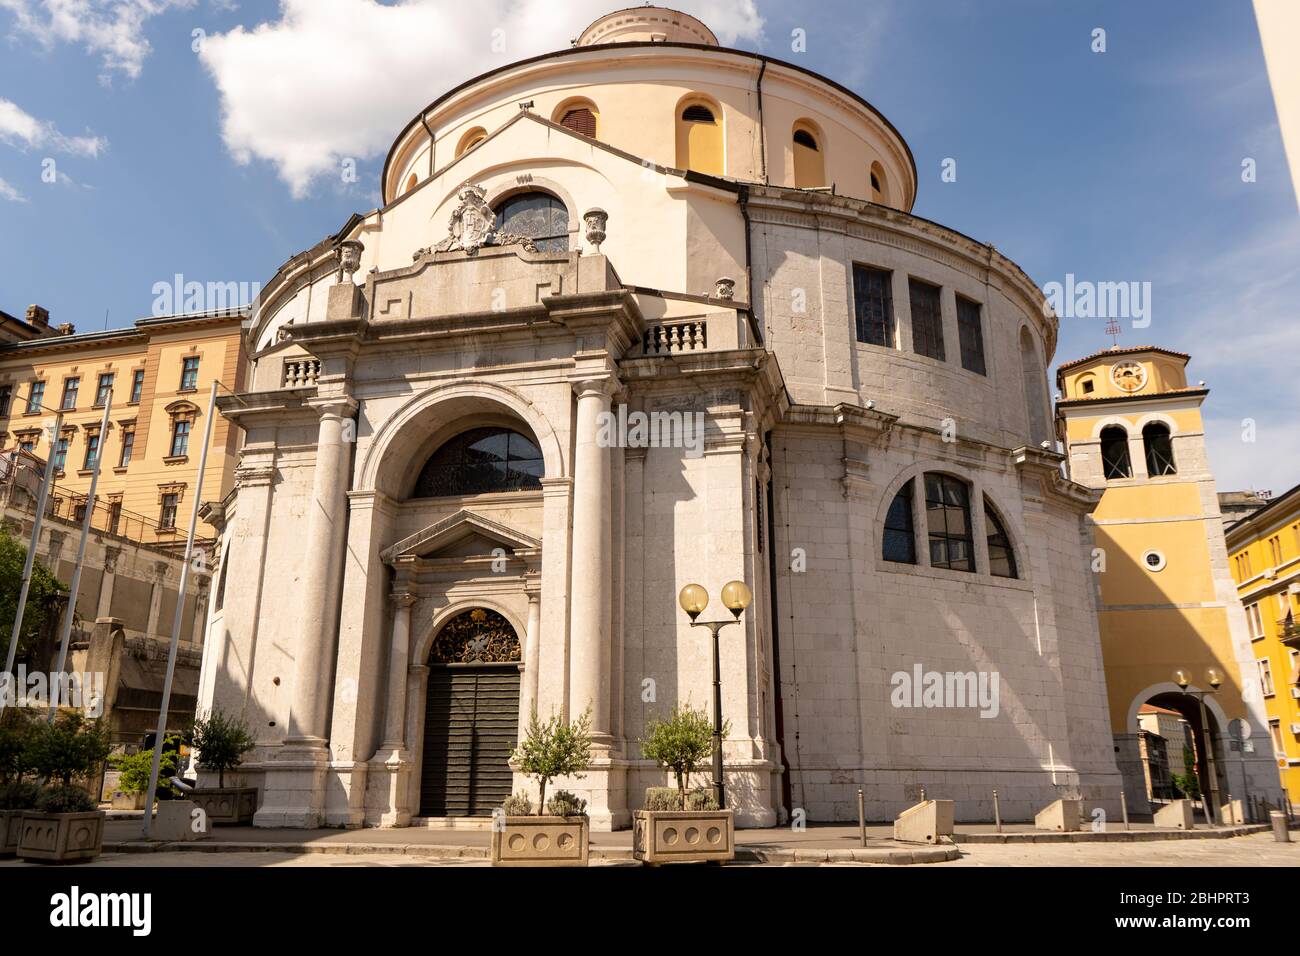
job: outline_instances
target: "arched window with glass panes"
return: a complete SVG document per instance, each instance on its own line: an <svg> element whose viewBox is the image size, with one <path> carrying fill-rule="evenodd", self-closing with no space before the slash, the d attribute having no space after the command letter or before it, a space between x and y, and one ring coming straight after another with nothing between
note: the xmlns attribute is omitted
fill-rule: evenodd
<svg viewBox="0 0 1300 956"><path fill-rule="evenodd" d="M531 191L512 195L500 203L497 209L496 231L514 236L524 237L532 240L539 252L567 252L569 248L569 215L565 204L551 194L539 191Z"/></svg>
<svg viewBox="0 0 1300 956"><path fill-rule="evenodd" d="M430 498L534 490L540 490L544 467L542 453L534 441L517 431L500 427L481 427L462 432L441 445L425 463L415 484L412 498Z"/></svg>
<svg viewBox="0 0 1300 956"><path fill-rule="evenodd" d="M924 492L924 544L930 567L969 572L977 571L974 522L972 516L972 487L966 480L943 473L931 472L905 482L895 494L886 513L882 533L882 558L886 561L904 564L918 564L917 534L914 504L918 480ZM997 577L1018 578L1018 567L1012 542L1003 519L988 497L982 499L985 556L979 563L987 563L987 573Z"/></svg>
<svg viewBox="0 0 1300 956"><path fill-rule="evenodd" d="M1100 432L1100 446L1104 478L1108 480L1121 479L1133 477L1129 452L1127 431L1121 426L1108 426Z"/></svg>

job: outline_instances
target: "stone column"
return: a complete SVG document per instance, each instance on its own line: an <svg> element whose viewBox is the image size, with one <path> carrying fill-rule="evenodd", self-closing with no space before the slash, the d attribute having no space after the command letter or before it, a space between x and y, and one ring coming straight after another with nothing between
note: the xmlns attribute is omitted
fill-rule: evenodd
<svg viewBox="0 0 1300 956"><path fill-rule="evenodd" d="M416 600L414 595L404 590L391 595L393 610L392 638L389 657L384 741L379 750L386 752L402 752L405 748L406 681L409 668L411 616L411 608Z"/></svg>
<svg viewBox="0 0 1300 956"><path fill-rule="evenodd" d="M96 614L96 619L110 617L115 583L117 563L121 555L121 548L107 547L104 553L104 564Z"/></svg>
<svg viewBox="0 0 1300 956"><path fill-rule="evenodd" d="M278 597L290 600L300 609L297 633L293 637L294 667L288 730L281 749L267 767L261 806L253 819L255 827L318 827L324 821L325 777L329 762L327 719L333 684L337 626L338 579L345 545L346 493L350 457L343 436L343 422L355 412L356 401L345 397L332 397L312 403L320 415L312 493L308 503L308 522L296 592Z"/></svg>
<svg viewBox="0 0 1300 956"><path fill-rule="evenodd" d="M165 577L168 566L165 562L155 562L154 567L155 576L151 593L150 604L145 632L146 636L155 636L159 633L158 628L161 612L162 600L165 582Z"/></svg>
<svg viewBox="0 0 1300 956"><path fill-rule="evenodd" d="M204 582L202 586L196 591L194 599L195 603L193 616L191 642L201 647L205 644L208 603L208 583Z"/></svg>
<svg viewBox="0 0 1300 956"><path fill-rule="evenodd" d="M326 719L330 693L330 675L334 658L334 607L333 570L339 566L346 507L345 499L348 457L343 437L343 422L356 410L354 400L337 398L321 402L314 478L298 591L294 598L301 610L294 649L295 660L294 679L287 745L325 746L327 729Z"/></svg>
<svg viewBox="0 0 1300 956"><path fill-rule="evenodd" d="M520 705L519 737L522 739L532 713L537 707L537 699L540 664L540 625L541 621L540 594L538 590L531 590L526 593L529 601L525 637L522 691Z"/></svg>
<svg viewBox="0 0 1300 956"><path fill-rule="evenodd" d="M609 412L613 384L608 378L576 382L577 404L572 535L572 573L569 717L575 720L590 704L593 751L608 753L612 744L609 697L611 529L610 450L597 442L600 419Z"/></svg>

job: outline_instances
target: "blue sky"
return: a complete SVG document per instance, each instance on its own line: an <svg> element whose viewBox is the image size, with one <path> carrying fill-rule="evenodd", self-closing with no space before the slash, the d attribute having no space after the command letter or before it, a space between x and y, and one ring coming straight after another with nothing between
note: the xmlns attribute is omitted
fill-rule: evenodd
<svg viewBox="0 0 1300 956"><path fill-rule="evenodd" d="M1120 344L1157 344L1192 353L1191 379L1208 382L1207 429L1219 486L1282 490L1300 482L1300 379L1292 371L1300 341L1300 224L1249 0L1094 0L865 0L799 4L784 0L683 0L731 44L799 62L856 90L888 116L910 142L921 174L916 213L998 246L1042 286L1074 273L1080 280L1151 282L1151 325L1125 329ZM150 312L154 284L178 274L201 281L265 282L282 261L376 204L378 173L390 138L421 107L456 82L501 63L559 47L614 3L591 0L483 0L472 5L430 0L380 4L373 0L58 0L56 20L46 0L0 0L0 309L17 314L34 301L85 331L126 324ZM1100 319L1063 318L1058 362L1109 345ZM807 52L790 49L795 28L807 31ZM956 160L956 182L941 181L944 159ZM1106 53L1093 53L1092 32L1106 30ZM1255 160L1256 182L1242 182L1242 161ZM355 183L337 175L347 158L356 162ZM1256 442L1241 440L1246 419L1254 421Z"/></svg>

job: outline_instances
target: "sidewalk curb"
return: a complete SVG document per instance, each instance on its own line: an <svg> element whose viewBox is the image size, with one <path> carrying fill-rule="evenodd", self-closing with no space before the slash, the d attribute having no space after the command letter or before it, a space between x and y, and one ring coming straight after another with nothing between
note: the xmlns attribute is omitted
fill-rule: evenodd
<svg viewBox="0 0 1300 956"><path fill-rule="evenodd" d="M1257 833L1270 832L1271 826L1264 824L1252 824L1219 829L1210 829L1143 831L1110 830L1103 832L1082 831L1078 832L982 833L955 833L952 838L957 845L1045 843L1144 842L1170 840L1203 839L1227 839Z"/></svg>
<svg viewBox="0 0 1300 956"><path fill-rule="evenodd" d="M490 857L489 847L415 844L317 843L278 843L219 841L149 842L137 841L107 842L103 844L103 852L140 854L182 851L212 853L287 853L341 855L398 855L439 859L463 859L486 860ZM935 847L864 849L789 849L740 846L735 849L738 862L768 863L845 862L902 865L933 863L958 859L961 851L955 846ZM591 859L610 861L632 861L633 857L631 847L591 847Z"/></svg>

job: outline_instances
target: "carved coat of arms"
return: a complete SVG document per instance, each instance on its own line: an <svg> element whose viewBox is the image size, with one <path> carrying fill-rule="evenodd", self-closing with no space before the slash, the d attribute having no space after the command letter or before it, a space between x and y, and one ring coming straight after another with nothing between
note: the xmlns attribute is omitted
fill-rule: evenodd
<svg viewBox="0 0 1300 956"><path fill-rule="evenodd" d="M462 250L473 256L483 246L500 246L517 244L532 252L538 251L530 238L496 231L496 215L485 200L486 190L480 185L466 184L460 191L458 204L450 216L447 237L432 248L435 253ZM416 252L416 259L425 251Z"/></svg>

